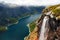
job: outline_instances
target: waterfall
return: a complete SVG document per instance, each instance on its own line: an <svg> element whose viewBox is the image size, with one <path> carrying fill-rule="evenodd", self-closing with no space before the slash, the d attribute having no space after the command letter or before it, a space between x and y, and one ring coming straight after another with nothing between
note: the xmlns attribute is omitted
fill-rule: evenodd
<svg viewBox="0 0 60 40"><path fill-rule="evenodd" d="M47 24L48 26L49 17L47 16L45 16L43 20L40 32L40 35L39 40L46 40L45 37L45 35L44 35L47 30L46 29Z"/></svg>

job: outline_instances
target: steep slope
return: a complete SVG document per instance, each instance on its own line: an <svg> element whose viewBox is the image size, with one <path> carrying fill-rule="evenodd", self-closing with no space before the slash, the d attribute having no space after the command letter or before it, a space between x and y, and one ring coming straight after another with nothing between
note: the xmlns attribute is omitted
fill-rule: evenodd
<svg viewBox="0 0 60 40"><path fill-rule="evenodd" d="M34 29L32 32L31 31L28 37L26 37L26 40L43 40L44 39L44 40L60 40L60 36L59 35L60 35L60 4L47 7L42 11L42 14L41 17L36 21L36 25ZM49 19L48 22L45 24L45 32L43 36L45 37L41 38L40 34L41 35L41 31L43 31L44 32L43 30L44 30L44 29L43 30L40 29L43 27L42 25L45 22L43 21L45 17L47 16L47 19ZM46 31L46 30L48 30ZM30 26L31 27L31 26ZM33 27L33 26L32 26ZM43 33L42 34L43 34ZM39 38L40 38L40 39Z"/></svg>

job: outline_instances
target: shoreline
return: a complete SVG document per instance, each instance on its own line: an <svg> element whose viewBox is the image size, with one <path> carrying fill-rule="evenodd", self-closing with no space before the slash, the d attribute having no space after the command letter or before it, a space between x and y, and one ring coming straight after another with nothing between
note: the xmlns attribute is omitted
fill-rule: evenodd
<svg viewBox="0 0 60 40"><path fill-rule="evenodd" d="M18 19L18 21L29 16L31 15L27 15L27 16L22 17Z"/></svg>
<svg viewBox="0 0 60 40"><path fill-rule="evenodd" d="M29 32L28 36L26 36L25 35L24 40L28 40L27 39L29 36L31 32L30 33L29 22L27 25L28 29L29 27Z"/></svg>
<svg viewBox="0 0 60 40"><path fill-rule="evenodd" d="M7 32L9 26L14 25L19 23L19 19L20 20L29 16L31 15L27 15L27 16L19 18L17 21L17 22L9 24L8 25L4 27ZM2 31L3 31L3 30L2 29Z"/></svg>
<svg viewBox="0 0 60 40"><path fill-rule="evenodd" d="M24 17L18 19L16 23L8 24L8 26L6 27L19 23L19 19L20 20L29 16L31 15L28 15Z"/></svg>
<svg viewBox="0 0 60 40"><path fill-rule="evenodd" d="M30 27L29 26L30 24L28 22L27 26L29 29L29 33L30 31Z"/></svg>
<svg viewBox="0 0 60 40"><path fill-rule="evenodd" d="M7 28L8 31L8 27L12 25L14 25L20 22L18 21L20 20L27 17L31 16L32 15L28 15L23 17L22 17L17 20L17 22L10 24L9 24L6 26ZM28 35L24 37L24 40L26 40L26 38L28 38L31 32L30 31L29 24L25 25L27 26L29 30L29 34Z"/></svg>
<svg viewBox="0 0 60 40"><path fill-rule="evenodd" d="M20 20L24 18L28 17L32 15L35 15L33 14L25 16L24 16L18 19L16 23L8 24L6 27L19 23L19 19Z"/></svg>
<svg viewBox="0 0 60 40"><path fill-rule="evenodd" d="M29 34L23 38L25 39L23 40L28 40L28 36L29 37L31 32L30 29L30 23L29 23L25 26L27 26L29 30ZM38 18L37 17L37 19L38 19Z"/></svg>

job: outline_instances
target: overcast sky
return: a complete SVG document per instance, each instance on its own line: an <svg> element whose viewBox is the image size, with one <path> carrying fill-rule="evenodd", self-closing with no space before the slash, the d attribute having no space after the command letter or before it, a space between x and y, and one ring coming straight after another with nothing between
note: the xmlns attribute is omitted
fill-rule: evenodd
<svg viewBox="0 0 60 40"><path fill-rule="evenodd" d="M37 6L45 5L49 5L60 4L60 0L0 0L0 2L4 2L3 1L7 3L9 3L21 5L30 6L30 5Z"/></svg>

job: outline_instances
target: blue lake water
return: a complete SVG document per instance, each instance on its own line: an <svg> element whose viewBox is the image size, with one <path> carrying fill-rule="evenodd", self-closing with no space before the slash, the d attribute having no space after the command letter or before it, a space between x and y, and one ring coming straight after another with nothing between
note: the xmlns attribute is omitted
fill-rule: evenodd
<svg viewBox="0 0 60 40"><path fill-rule="evenodd" d="M9 26L7 31L5 32L1 32L0 35L0 40L24 40L24 37L28 35L29 34L29 30L27 26L26 25L31 22L37 19L40 15L41 14L37 14L33 15L20 19L18 24L16 24Z"/></svg>

